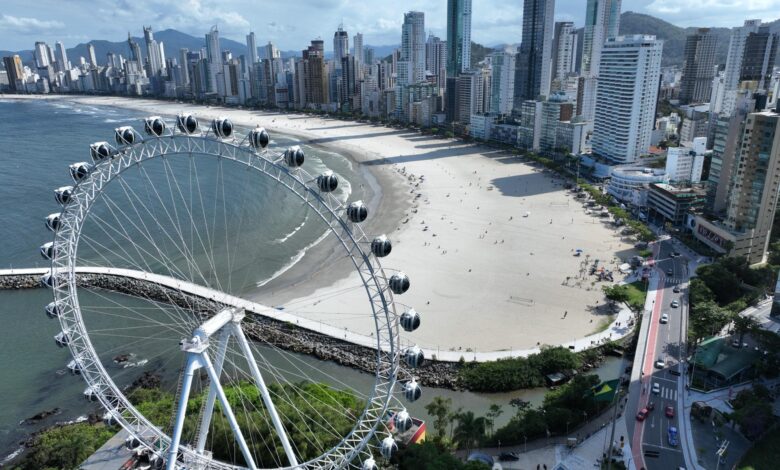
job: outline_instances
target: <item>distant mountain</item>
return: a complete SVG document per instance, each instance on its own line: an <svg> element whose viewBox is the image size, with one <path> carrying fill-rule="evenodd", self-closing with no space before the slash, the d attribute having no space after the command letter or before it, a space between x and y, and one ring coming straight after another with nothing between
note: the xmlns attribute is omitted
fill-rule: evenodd
<svg viewBox="0 0 780 470"><path fill-rule="evenodd" d="M648 15L632 12L625 12L621 15L620 26L620 35L645 34L650 34L664 40L662 66L683 65L686 37L696 31L696 27L681 28L658 18ZM725 64L726 57L730 36L730 28L711 28L717 39L715 60L717 64Z"/></svg>

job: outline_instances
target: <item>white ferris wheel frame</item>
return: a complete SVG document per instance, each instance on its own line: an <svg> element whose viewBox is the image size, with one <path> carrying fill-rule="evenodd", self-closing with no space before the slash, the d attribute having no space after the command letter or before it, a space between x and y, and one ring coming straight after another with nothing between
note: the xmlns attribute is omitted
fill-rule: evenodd
<svg viewBox="0 0 780 470"><path fill-rule="evenodd" d="M131 145L120 146L111 157L97 162L88 176L76 184L69 200L62 208L59 227L55 233L51 269L52 287L62 329L68 336L68 347L80 372L97 399L107 411L125 430L162 458L171 444L171 437L144 417L123 394L102 364L92 344L79 307L77 283L77 252L81 230L93 204L112 180L129 168L155 158L209 156L229 160L260 173L296 195L315 212L339 241L358 272L368 295L376 328L376 353L377 365L374 385L362 414L353 428L339 443L317 458L286 468L305 469L328 469L349 467L358 456L368 457L366 451L376 433L386 430L385 419L391 404L400 369L400 338L398 317L387 277L377 257L360 246L371 242L359 225L346 218L346 206L331 194L320 192L315 177L300 168L287 168L282 157L251 146L247 139L221 139L210 133L185 134L172 130L159 137L151 136L143 139L136 133L137 142ZM210 469L234 469L243 467L213 460L187 447L179 447L189 462Z"/></svg>

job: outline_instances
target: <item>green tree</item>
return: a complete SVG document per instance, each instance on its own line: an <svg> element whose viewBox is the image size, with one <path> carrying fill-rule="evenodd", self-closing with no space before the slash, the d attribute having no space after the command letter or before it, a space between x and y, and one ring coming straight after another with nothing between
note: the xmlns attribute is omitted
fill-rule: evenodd
<svg viewBox="0 0 780 470"><path fill-rule="evenodd" d="M756 329L758 325L757 321L753 317L747 316L743 316L738 314L733 316L734 329L739 335L739 341L741 345L744 339L744 335Z"/></svg>
<svg viewBox="0 0 780 470"><path fill-rule="evenodd" d="M88 457L118 431L114 428L98 425L91 425L87 423L79 423L72 425L49 429L35 437L31 448L26 456L15 468L22 470L56 469L75 470Z"/></svg>
<svg viewBox="0 0 780 470"><path fill-rule="evenodd" d="M465 448L467 452L480 443L485 436L486 426L486 421L484 417L476 417L472 411L467 411L459 414L453 436L453 441L458 444L460 448Z"/></svg>
<svg viewBox="0 0 780 470"><path fill-rule="evenodd" d="M431 402L425 406L426 411L433 417L433 426L435 433L435 438L440 441L443 440L446 435L448 425L451 411L452 402L452 398L444 398L440 396L435 396Z"/></svg>
<svg viewBox="0 0 780 470"><path fill-rule="evenodd" d="M608 286L604 285L602 289L607 299L615 303L625 303L629 301L630 297L628 291L621 285L616 285Z"/></svg>
<svg viewBox="0 0 780 470"><path fill-rule="evenodd" d="M486 415L486 423L490 430L490 434L492 435L494 431L495 420L503 413L503 408L499 405L494 403L490 406L489 410Z"/></svg>
<svg viewBox="0 0 780 470"><path fill-rule="evenodd" d="M393 460L397 462L399 470L417 470L421 469L432 470L462 470L462 464L457 458L448 452L441 446L433 442L426 441L418 445L411 445L401 449Z"/></svg>

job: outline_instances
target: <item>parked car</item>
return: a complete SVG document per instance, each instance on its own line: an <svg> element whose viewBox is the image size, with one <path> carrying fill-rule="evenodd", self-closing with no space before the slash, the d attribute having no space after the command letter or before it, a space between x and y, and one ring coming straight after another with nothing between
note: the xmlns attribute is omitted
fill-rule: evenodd
<svg viewBox="0 0 780 470"><path fill-rule="evenodd" d="M655 367L659 369L663 369L665 367L665 363L662 358L658 358L655 363Z"/></svg>
<svg viewBox="0 0 780 470"><path fill-rule="evenodd" d="M656 382L657 383L653 383L652 388L652 393L656 394L660 394L660 384Z"/></svg>
<svg viewBox="0 0 780 470"><path fill-rule="evenodd" d="M670 405L667 405L665 409L665 415L669 418L673 418L674 416L674 407Z"/></svg>
<svg viewBox="0 0 780 470"><path fill-rule="evenodd" d="M669 445L673 447L677 447L679 443L677 427L671 426L668 429L667 438L668 436L668 441Z"/></svg>
<svg viewBox="0 0 780 470"><path fill-rule="evenodd" d="M649 411L647 407L643 408L637 413L636 418L637 421L644 421L647 417L649 415L650 409Z"/></svg>
<svg viewBox="0 0 780 470"><path fill-rule="evenodd" d="M519 459L519 455L515 452L503 452L499 454L499 461L518 461Z"/></svg>

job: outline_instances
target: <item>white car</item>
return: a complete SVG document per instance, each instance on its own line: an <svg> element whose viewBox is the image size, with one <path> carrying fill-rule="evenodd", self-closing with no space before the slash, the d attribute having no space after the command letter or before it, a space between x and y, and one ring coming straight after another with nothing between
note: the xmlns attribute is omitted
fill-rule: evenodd
<svg viewBox="0 0 780 470"><path fill-rule="evenodd" d="M678 308L680 304L679 303L677 300L675 300L671 302L671 307L674 308Z"/></svg>
<svg viewBox="0 0 780 470"><path fill-rule="evenodd" d="M663 369L665 366L665 362L660 358L659 357L655 363L655 367L659 369Z"/></svg>
<svg viewBox="0 0 780 470"><path fill-rule="evenodd" d="M656 382L657 383L653 383L652 388L652 393L656 394L660 394L660 384Z"/></svg>
<svg viewBox="0 0 780 470"><path fill-rule="evenodd" d="M668 323L669 317L667 316L669 315L665 313L661 315L660 322L661 324L665 324Z"/></svg>

